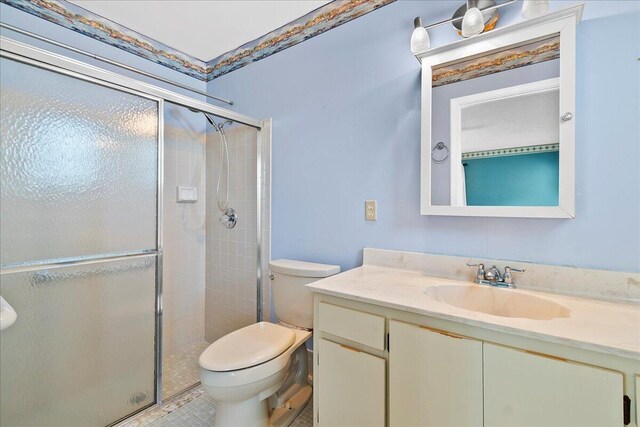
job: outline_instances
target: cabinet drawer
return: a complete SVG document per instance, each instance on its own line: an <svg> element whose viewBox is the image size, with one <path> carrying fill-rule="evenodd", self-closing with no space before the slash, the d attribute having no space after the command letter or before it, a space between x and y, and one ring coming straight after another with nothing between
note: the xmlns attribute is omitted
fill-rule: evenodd
<svg viewBox="0 0 640 427"><path fill-rule="evenodd" d="M379 350L384 350L385 346L385 319L384 317L341 307L325 303L319 303L319 315L318 313L319 324L317 329Z"/></svg>

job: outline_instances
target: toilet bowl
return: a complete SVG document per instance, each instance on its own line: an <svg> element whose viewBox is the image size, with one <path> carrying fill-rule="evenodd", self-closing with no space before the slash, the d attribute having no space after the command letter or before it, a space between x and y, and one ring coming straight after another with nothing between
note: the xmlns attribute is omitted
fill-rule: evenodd
<svg viewBox="0 0 640 427"><path fill-rule="evenodd" d="M259 322L233 332L218 340L202 353L199 360L201 368L201 382L204 389L216 402L215 426L264 426L273 425L269 420L269 410L275 408L269 408L267 399L275 394L283 385L289 375L297 378L295 391L311 396L311 388L307 383L306 348L304 344L311 336L311 332L304 330L295 330L283 326L265 322ZM303 350L303 354L298 351L297 359L292 361L292 356L297 350ZM296 372L290 372L291 364L296 362ZM257 348L256 343L264 344L264 348ZM272 339L271 344L265 339Z"/></svg>
<svg viewBox="0 0 640 427"><path fill-rule="evenodd" d="M199 357L201 383L204 389L216 402L215 426L230 427L288 426L311 398L312 388L308 382L307 350L305 344L312 336L313 303L312 294L304 285L339 272L339 267L291 260L279 260L269 263L273 275L272 282L275 312L279 319L287 323L281 324L259 322L231 332L210 345Z"/></svg>

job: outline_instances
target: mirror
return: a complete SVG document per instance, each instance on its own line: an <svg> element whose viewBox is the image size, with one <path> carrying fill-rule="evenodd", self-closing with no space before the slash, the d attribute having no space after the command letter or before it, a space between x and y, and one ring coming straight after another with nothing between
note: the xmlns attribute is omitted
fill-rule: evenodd
<svg viewBox="0 0 640 427"><path fill-rule="evenodd" d="M574 216L574 176L573 73L569 74L574 64L574 45L563 36L567 23L551 33L549 25L538 31L531 29L493 36L489 33L459 42L456 48L423 54L422 213L440 215L547 217L569 218ZM425 117L425 108L430 116Z"/></svg>
<svg viewBox="0 0 640 427"><path fill-rule="evenodd" d="M449 157L443 163L436 157L432 168L432 203L436 205L469 206L557 206L559 202L559 66L558 36L548 40L538 42L435 70L432 88L432 152L439 142L449 147ZM494 63L505 55L522 55L530 59L529 52L542 50L551 51L547 56L535 58L541 62L528 63L513 69L477 72L466 77L467 69L474 70L488 63ZM440 78L459 74L459 80L445 83Z"/></svg>

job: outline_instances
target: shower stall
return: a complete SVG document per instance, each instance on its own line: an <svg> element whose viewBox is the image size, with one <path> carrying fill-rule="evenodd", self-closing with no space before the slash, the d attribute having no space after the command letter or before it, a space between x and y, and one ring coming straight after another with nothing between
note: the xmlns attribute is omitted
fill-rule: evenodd
<svg viewBox="0 0 640 427"><path fill-rule="evenodd" d="M216 106L2 37L0 57L0 295L17 314L16 322L0 331L0 425L60 426L79 425L112 425L196 385L199 380L197 359L201 351L219 336L262 318L263 295L262 274L268 253L268 191L269 124ZM224 163L228 171L226 198L237 213L236 227L226 228L218 215L216 180ZM217 126L228 119L232 125L225 127L228 150L220 152L222 131L213 129L200 112L206 112ZM197 198L181 204L177 187L194 188ZM220 162L225 152L229 161Z"/></svg>

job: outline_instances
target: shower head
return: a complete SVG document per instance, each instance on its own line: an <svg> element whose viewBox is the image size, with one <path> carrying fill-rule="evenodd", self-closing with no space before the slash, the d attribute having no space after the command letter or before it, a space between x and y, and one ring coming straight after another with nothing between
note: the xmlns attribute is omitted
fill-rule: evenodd
<svg viewBox="0 0 640 427"><path fill-rule="evenodd" d="M231 120L225 120L225 121L219 124L218 126L222 129L224 126L233 124L233 121Z"/></svg>
<svg viewBox="0 0 640 427"><path fill-rule="evenodd" d="M195 113L201 113L205 116L207 120L217 131L221 131L224 126L228 124L232 124L234 122L230 120L227 120L219 124L216 124L212 117L207 113L190 107L187 107L189 110Z"/></svg>

